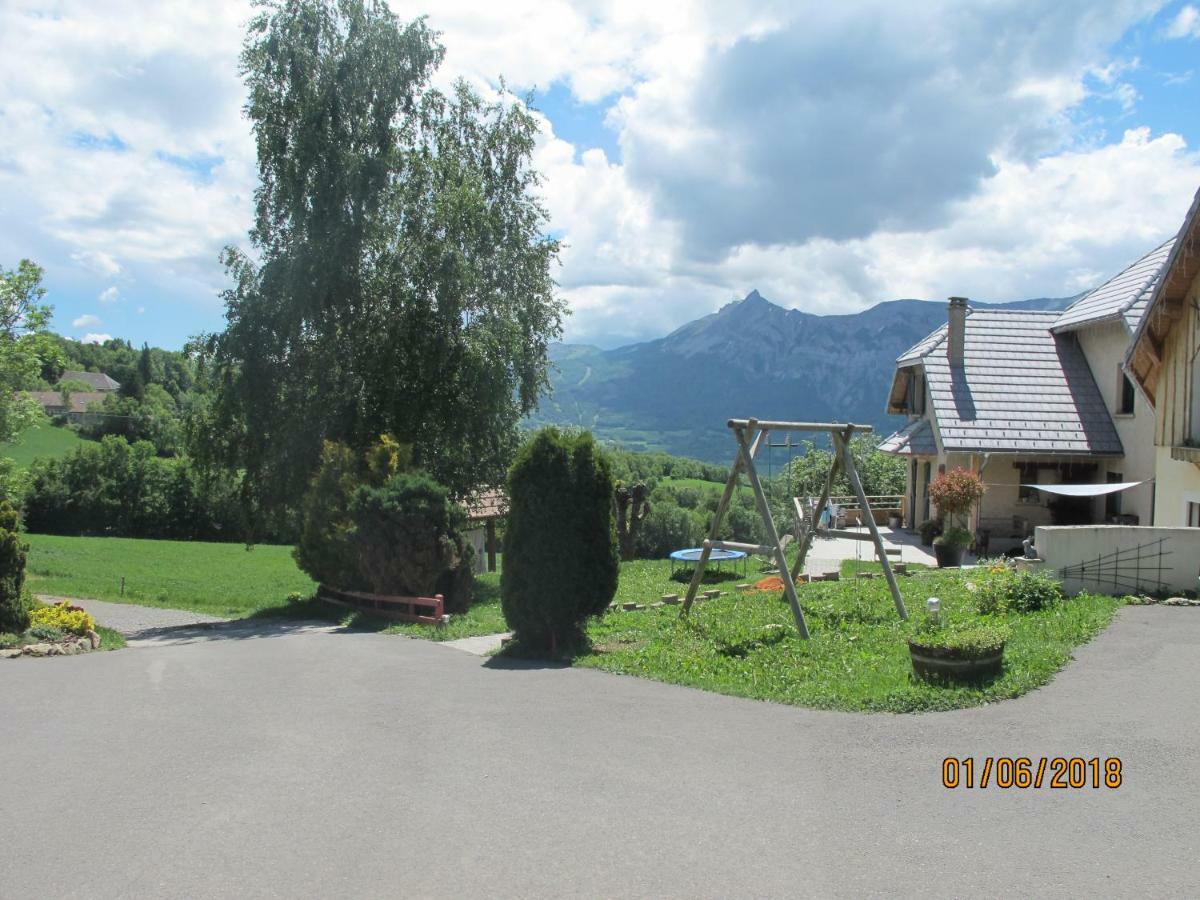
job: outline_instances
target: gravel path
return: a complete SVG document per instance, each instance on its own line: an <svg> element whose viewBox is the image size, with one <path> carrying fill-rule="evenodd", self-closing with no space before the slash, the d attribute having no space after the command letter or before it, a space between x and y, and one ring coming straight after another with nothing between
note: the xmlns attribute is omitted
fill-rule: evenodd
<svg viewBox="0 0 1200 900"><path fill-rule="evenodd" d="M136 637L139 633L157 629L225 622L230 620L224 618L182 610L153 608L130 604L114 603L96 600L70 598L69 602L85 609L96 619L97 623L122 633L128 637ZM46 603L59 602L62 598L39 594L39 599Z"/></svg>

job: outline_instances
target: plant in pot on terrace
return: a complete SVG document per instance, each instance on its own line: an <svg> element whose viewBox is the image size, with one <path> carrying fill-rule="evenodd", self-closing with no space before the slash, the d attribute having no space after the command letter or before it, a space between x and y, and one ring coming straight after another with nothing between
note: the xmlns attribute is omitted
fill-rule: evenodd
<svg viewBox="0 0 1200 900"><path fill-rule="evenodd" d="M940 567L952 567L961 565L964 553L973 540L973 535L966 527L971 510L984 494L984 485L978 473L959 467L939 475L928 485L929 496L946 520L946 528L934 542L935 553Z"/></svg>
<svg viewBox="0 0 1200 900"><path fill-rule="evenodd" d="M920 535L922 543L927 546L932 545L934 538L942 533L942 526L940 522L936 520L926 520L921 522L917 529Z"/></svg>

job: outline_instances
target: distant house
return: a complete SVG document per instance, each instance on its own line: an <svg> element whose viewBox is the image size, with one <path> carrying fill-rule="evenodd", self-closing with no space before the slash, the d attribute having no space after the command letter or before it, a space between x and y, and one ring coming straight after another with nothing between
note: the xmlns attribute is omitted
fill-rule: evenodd
<svg viewBox="0 0 1200 900"><path fill-rule="evenodd" d="M58 381L59 385L71 382L83 383L89 386L90 390L68 392L68 402L64 402L62 390L29 392L41 406L46 415L52 417L65 417L71 422L80 423L99 415L98 410L108 395L119 390L121 385L105 373L88 372L75 370L68 370L63 372Z"/></svg>
<svg viewBox="0 0 1200 900"><path fill-rule="evenodd" d="M81 423L101 414L97 411L110 392L69 392L69 403L64 403L62 393L58 391L36 391L29 393L42 407L46 415L52 417L66 417L70 422Z"/></svg>
<svg viewBox="0 0 1200 900"><path fill-rule="evenodd" d="M899 357L886 411L909 416L909 422L880 445L884 451L909 458L906 492L906 522L910 528L936 515L928 496L928 485L938 472L961 466L979 472L988 487L972 526L989 537L992 552L1016 543L1038 525L1110 522L1149 524L1154 506L1150 483L1112 493L1073 497L1051 493L1053 486L1145 482L1154 477L1153 413L1123 370L1124 356L1171 250L1169 241L1061 312L971 309L963 297L950 300L947 323Z"/></svg>
<svg viewBox="0 0 1200 900"><path fill-rule="evenodd" d="M473 568L478 575L486 571L496 571L497 538L496 529L496 522L505 517L508 509L508 499L503 489L498 488L480 490L466 499L464 503L467 513L467 526L466 537L473 547L475 552Z"/></svg>
<svg viewBox="0 0 1200 900"><path fill-rule="evenodd" d="M114 392L120 389L121 385L105 373L101 373L72 370L62 372L59 383L72 381L85 383L89 385L92 391L103 393Z"/></svg>
<svg viewBox="0 0 1200 900"><path fill-rule="evenodd" d="M1161 278L1152 292L1127 356L1128 368L1156 413L1156 427L1153 437L1155 456L1155 507L1153 524L1160 526L1200 526L1200 361L1200 218L1200 192L1194 201L1173 244Z"/></svg>

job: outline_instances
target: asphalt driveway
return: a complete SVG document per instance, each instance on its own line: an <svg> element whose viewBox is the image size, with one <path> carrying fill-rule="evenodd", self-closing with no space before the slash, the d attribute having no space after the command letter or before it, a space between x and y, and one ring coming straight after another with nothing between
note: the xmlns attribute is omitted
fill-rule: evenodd
<svg viewBox="0 0 1200 900"><path fill-rule="evenodd" d="M1200 879L1200 720L1200 609L1130 608L1051 685L1020 700L959 712L900 717L825 713L747 701L588 670L504 667L445 647L399 637L290 626L203 626L113 653L0 662L0 714L5 782L0 792L0 897L671 896L1135 896L1196 896ZM1120 756L1125 781L1118 790L945 790L940 767L945 756Z"/></svg>

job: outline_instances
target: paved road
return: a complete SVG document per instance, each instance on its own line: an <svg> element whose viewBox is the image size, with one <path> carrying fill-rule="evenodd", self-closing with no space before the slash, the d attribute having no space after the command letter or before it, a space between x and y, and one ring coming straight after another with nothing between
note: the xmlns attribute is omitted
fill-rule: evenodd
<svg viewBox="0 0 1200 900"><path fill-rule="evenodd" d="M551 668L512 669L428 643L382 635L284 628L256 633L210 629L205 638L99 654L0 663L0 715L6 783L0 798L0 895L5 897L666 896L1195 896L1200 878L1200 720L1196 699L1200 609L1130 608L1051 685L1020 700L954 713L899 717L824 713L735 699L592 671ZM940 786L941 759L948 754L1121 756L1126 782L1118 791L947 791Z"/></svg>

